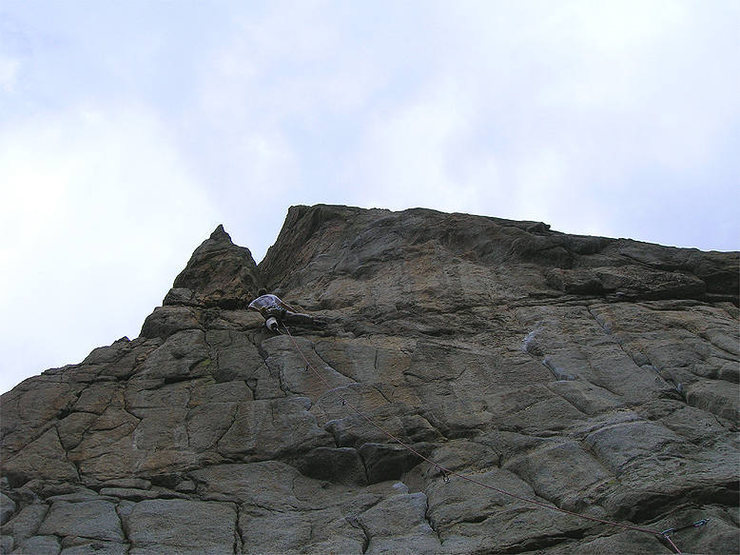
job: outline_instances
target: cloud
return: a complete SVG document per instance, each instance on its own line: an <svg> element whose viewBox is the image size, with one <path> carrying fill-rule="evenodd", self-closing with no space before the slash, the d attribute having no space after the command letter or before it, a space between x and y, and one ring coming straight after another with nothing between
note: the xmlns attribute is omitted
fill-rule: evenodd
<svg viewBox="0 0 740 555"><path fill-rule="evenodd" d="M11 93L15 92L20 64L20 60L0 55L0 87L7 93Z"/></svg>
<svg viewBox="0 0 740 555"><path fill-rule="evenodd" d="M0 171L4 201L0 217L0 233L4 238L0 252L3 270L0 276L0 310L4 315L0 330L0 349L4 354L3 390L17 381L15 372L33 373L63 361L80 361L92 348L125 335L136 337L143 319L161 299L184 264L181 253L191 251L216 224L216 212L191 176L184 172L181 158L170 146L171 136L154 115L138 106L80 106L61 114L42 114L0 133Z"/></svg>
<svg viewBox="0 0 740 555"><path fill-rule="evenodd" d="M435 86L428 86L420 96L391 110L379 112L364 130L363 141L344 166L344 179L356 187L356 202L362 205L398 209L414 206L425 206L449 211L464 210L477 203L484 181L492 188L497 184L496 163L491 157L471 158L465 148L473 130L474 113L466 95L451 80L442 80Z"/></svg>
<svg viewBox="0 0 740 555"><path fill-rule="evenodd" d="M677 242L685 220L703 221L705 214L692 212L681 197L704 198L709 189L738 200L738 196L714 181L707 169L718 163L731 138L727 133L740 124L740 109L734 99L738 92L740 65L728 52L737 50L737 39L729 23L717 21L698 4L687 2L633 2L615 3L576 1L554 5L550 2L437 4L423 22L435 30L432 37L419 34L436 61L410 89L415 93L387 110L379 111L363 129L363 145L347 165L346 175L355 175L362 204L402 207L420 204L505 217L547 220L560 230ZM705 241L729 248L737 241L720 228L738 227L720 199L713 207L718 219L704 225ZM738 164L722 160L727 172ZM424 54L417 54L417 66L425 62ZM636 212L651 216L635 218Z"/></svg>

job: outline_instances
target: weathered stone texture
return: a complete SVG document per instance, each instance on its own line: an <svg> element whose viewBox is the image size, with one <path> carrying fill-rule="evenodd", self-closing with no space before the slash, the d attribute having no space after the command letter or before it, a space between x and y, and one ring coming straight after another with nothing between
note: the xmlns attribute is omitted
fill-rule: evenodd
<svg viewBox="0 0 740 555"><path fill-rule="evenodd" d="M81 363L47 371L1 396L0 553L574 553L669 553L656 536L549 510L542 503L589 516L662 531L709 517L707 526L678 531L673 538L685 552L740 553L737 512L740 355L738 296L739 254L661 247L627 240L564 235L539 222L519 222L418 209L396 212L321 205L291 208L279 237L260 265L220 227L197 249L163 301L144 322L140 337L96 349ZM328 323L322 330L292 329L293 338L266 331L261 316L244 308L263 286ZM440 466L469 477L445 476Z"/></svg>

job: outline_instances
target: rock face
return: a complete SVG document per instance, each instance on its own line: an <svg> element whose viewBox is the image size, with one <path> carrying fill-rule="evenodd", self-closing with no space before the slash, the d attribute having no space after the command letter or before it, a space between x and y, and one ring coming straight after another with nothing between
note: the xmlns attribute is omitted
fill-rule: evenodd
<svg viewBox="0 0 740 555"><path fill-rule="evenodd" d="M291 208L277 241L258 268L247 249L235 246L221 226L195 252L164 301L145 321L140 336L94 350L82 363L46 371L2 396L2 475L0 551L23 553L516 553L670 553L657 536L552 510L548 506L651 530L673 529L709 517L707 526L678 530L671 538L684 552L740 553L738 529L738 285L739 255L664 247L632 241L560 234L545 225L416 209L398 212L321 205ZM293 329L293 337L267 332L259 315L244 309L263 287L328 322L322 330ZM388 432L412 448L413 453L389 437Z"/></svg>

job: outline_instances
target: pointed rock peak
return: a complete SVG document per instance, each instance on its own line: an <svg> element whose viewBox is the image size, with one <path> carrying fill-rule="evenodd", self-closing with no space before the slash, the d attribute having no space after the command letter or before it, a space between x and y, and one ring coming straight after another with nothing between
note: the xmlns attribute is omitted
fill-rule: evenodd
<svg viewBox="0 0 740 555"><path fill-rule="evenodd" d="M223 224L219 224L209 237L209 240L212 241L227 242L232 243L230 235L224 230Z"/></svg>
<svg viewBox="0 0 740 555"><path fill-rule="evenodd" d="M249 252L248 249L234 245L230 235L225 230L223 225L219 224L206 240L195 250L193 256L204 251L213 251L231 247L232 248L236 248L243 249Z"/></svg>
<svg viewBox="0 0 740 555"><path fill-rule="evenodd" d="M241 252L247 259L252 260L251 252L245 247L238 246L233 243L231 237L225 230L223 224L219 224L207 239L197 247L188 263L188 267L195 261L202 257L206 253L212 253L220 251L226 251Z"/></svg>
<svg viewBox="0 0 740 555"><path fill-rule="evenodd" d="M211 234L194 252L186 267L175 279L173 286L164 301L164 305L180 305L217 306L224 308L235 308L246 307L262 287L262 282L255 262L249 249L234 244L221 224Z"/></svg>

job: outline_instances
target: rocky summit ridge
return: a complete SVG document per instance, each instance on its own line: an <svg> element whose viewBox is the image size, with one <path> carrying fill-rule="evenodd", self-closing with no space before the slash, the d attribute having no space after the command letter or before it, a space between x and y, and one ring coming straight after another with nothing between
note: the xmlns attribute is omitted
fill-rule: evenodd
<svg viewBox="0 0 740 555"><path fill-rule="evenodd" d="M652 533L586 520L550 507L660 532L709 518L707 525L679 530L669 537L685 552L739 553L738 510L739 254L673 248L627 240L561 234L543 224L415 209L398 212L321 205L291 207L277 240L258 267L248 249L234 245L221 225L199 246L163 301L145 321L139 337L96 349L85 360L27 379L1 398L0 552L5 553L563 553L671 553L670 544ZM294 337L272 334L246 305L264 288L328 323L323 329L290 329ZM400 439L430 463L391 439L386 432Z"/></svg>

